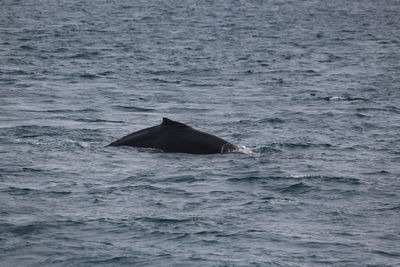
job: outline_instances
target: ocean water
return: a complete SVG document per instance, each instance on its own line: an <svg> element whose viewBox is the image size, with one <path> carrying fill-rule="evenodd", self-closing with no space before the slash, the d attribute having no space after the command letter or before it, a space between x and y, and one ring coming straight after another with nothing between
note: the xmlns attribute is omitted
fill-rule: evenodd
<svg viewBox="0 0 400 267"><path fill-rule="evenodd" d="M4 0L0 8L0 266L362 266L400 266L400 26L400 2L396 0L330 1L315 0L237 1L66 1ZM162 117L173 119L247 147L253 153L242 154L208 155L170 154L125 147L104 147L109 143L131 132L161 123Z"/></svg>

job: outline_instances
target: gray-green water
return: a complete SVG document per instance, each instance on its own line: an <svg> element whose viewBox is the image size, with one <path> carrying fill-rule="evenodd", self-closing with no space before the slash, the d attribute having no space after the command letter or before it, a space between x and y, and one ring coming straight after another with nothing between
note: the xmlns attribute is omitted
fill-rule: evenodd
<svg viewBox="0 0 400 267"><path fill-rule="evenodd" d="M1 1L0 14L0 266L283 266L394 266L400 264L400 86L400 1L319 1L315 0L293 1L28 1ZM201 156L159 153L119 147L103 147L108 143L131 132L161 123L162 117L169 117L251 149L256 155L237 154Z"/></svg>

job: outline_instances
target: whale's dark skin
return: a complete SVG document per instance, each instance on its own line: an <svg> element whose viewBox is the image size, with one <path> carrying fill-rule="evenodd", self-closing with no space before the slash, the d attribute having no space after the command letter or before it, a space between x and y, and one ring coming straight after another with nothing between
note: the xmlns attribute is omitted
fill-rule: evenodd
<svg viewBox="0 0 400 267"><path fill-rule="evenodd" d="M171 120L167 118L163 118L163 122L159 125L141 130L128 135L109 144L109 146L129 146L143 148L150 148L159 149L165 152L178 153L203 154L212 154L233 152L238 149L236 146L220 138L210 134L196 130L182 123Z"/></svg>

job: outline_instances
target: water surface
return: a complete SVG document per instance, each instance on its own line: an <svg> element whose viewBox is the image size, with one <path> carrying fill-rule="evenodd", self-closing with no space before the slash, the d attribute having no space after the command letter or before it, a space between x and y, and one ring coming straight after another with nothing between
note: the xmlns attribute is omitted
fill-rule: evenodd
<svg viewBox="0 0 400 267"><path fill-rule="evenodd" d="M372 1L209 1L28 1L3 1L0 16L0 266L5 266L225 266L375 266L394 266L400 264L400 188L399 184L400 172L400 58L399 1ZM255 154L204 155L168 154L121 147L104 147L110 142L131 132L161 123L162 117L168 117L251 149Z"/></svg>

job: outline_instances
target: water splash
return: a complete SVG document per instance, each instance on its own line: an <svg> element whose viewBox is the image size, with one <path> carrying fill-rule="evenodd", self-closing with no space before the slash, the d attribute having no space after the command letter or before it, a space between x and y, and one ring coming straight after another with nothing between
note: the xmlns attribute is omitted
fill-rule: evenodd
<svg viewBox="0 0 400 267"><path fill-rule="evenodd" d="M235 150L231 152L236 153L240 153L253 156L257 156L258 154L254 152L249 148L243 145L237 145Z"/></svg>

